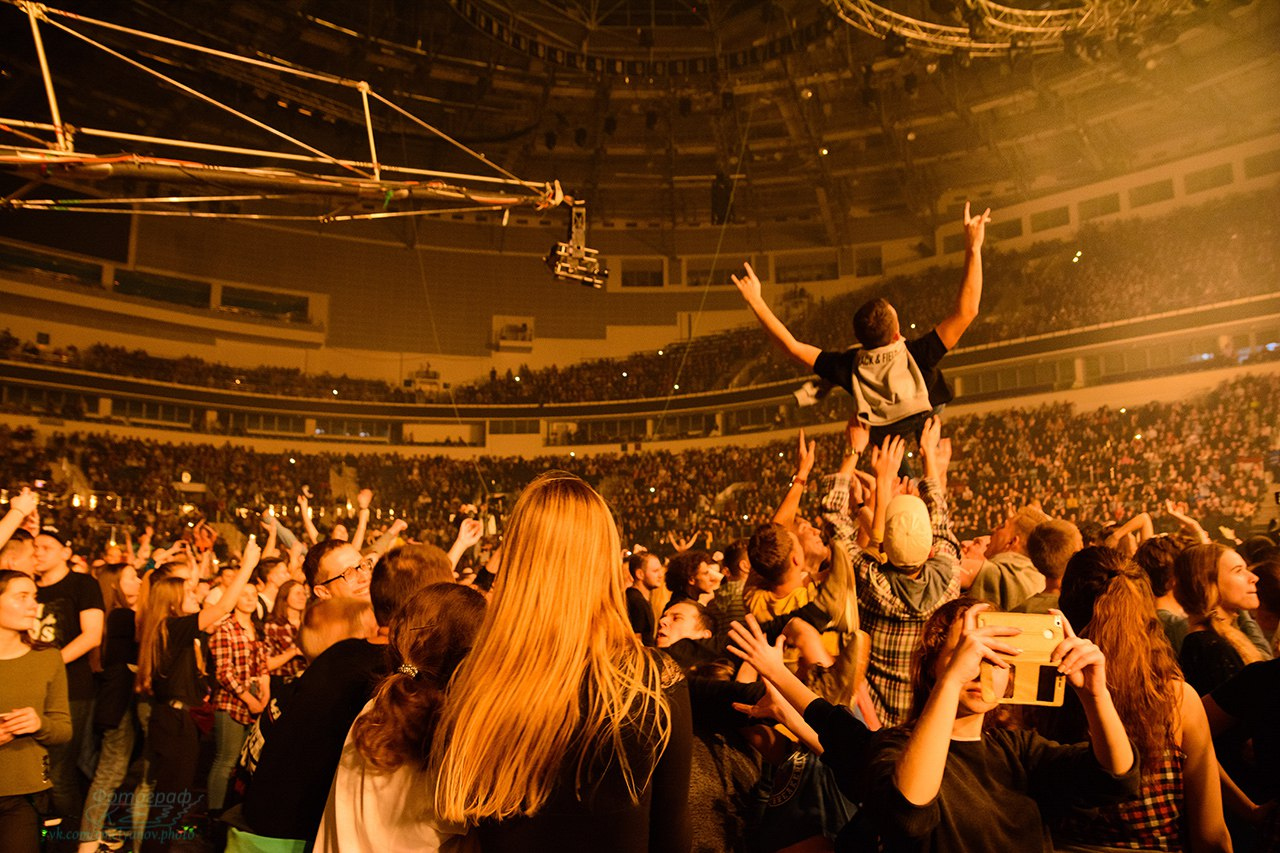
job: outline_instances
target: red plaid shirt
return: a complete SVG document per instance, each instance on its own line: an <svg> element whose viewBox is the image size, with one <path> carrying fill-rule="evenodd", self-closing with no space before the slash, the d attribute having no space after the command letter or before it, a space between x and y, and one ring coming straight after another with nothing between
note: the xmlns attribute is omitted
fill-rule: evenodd
<svg viewBox="0 0 1280 853"><path fill-rule="evenodd" d="M1060 827L1055 827L1055 837L1101 845L1116 849L1132 849L1146 851L1180 851L1186 849L1183 834L1184 804L1183 765L1185 756L1180 749L1167 749L1149 770L1144 766L1140 793L1136 799L1068 816Z"/></svg>
<svg viewBox="0 0 1280 853"><path fill-rule="evenodd" d="M269 622L264 625L263 631L268 657L273 657L283 653L292 647L296 645L297 629L290 623L286 621L281 623ZM306 668L308 662L300 655L290 659L278 669L275 674L287 680L301 675Z"/></svg>
<svg viewBox="0 0 1280 853"><path fill-rule="evenodd" d="M252 680L268 674L266 645L257 639L234 618L227 618L209 639L209 648L214 660L216 681L212 703L215 709L225 711L236 721L244 725L252 725L255 716L240 697L241 693L248 691Z"/></svg>

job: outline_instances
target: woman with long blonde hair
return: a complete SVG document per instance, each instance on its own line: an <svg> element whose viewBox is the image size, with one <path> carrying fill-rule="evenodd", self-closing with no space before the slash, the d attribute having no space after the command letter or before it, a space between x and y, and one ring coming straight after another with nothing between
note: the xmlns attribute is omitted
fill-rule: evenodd
<svg viewBox="0 0 1280 853"><path fill-rule="evenodd" d="M430 769L437 778L436 811L444 821L477 827L483 850L532 852L583 849L620 851L689 850L691 839L688 805L691 731L687 686L678 667L659 652L645 651L631 629L626 612L618 530L604 500L582 480L564 472L546 472L527 486L512 511L487 614L472 650L454 676L433 741Z"/></svg>
<svg viewBox="0 0 1280 853"><path fill-rule="evenodd" d="M1248 568L1243 557L1234 550L1218 544L1204 544L1186 548L1175 560L1175 596L1187 614L1189 629L1180 654L1180 662L1187 681L1203 696L1216 688L1249 664L1269 657L1251 641L1238 624L1240 614L1258 608L1257 577Z"/></svg>
<svg viewBox="0 0 1280 853"><path fill-rule="evenodd" d="M190 711L203 703L208 695L202 641L232 610L248 582L262 552L252 537L242 553L240 570L217 603L200 606L194 587L179 576L164 577L152 583L139 628L138 668L135 685L139 694L151 699L152 709L146 735L147 781L153 784L152 804L189 803L199 756L199 733ZM167 850L170 839L160 832L147 832L142 844L142 851Z"/></svg>
<svg viewBox="0 0 1280 853"><path fill-rule="evenodd" d="M1084 849L1140 849L1205 853L1231 850L1231 840L1224 818L1218 764L1204 706L1194 688L1183 680L1172 649L1156 611L1155 600L1145 570L1115 549L1089 546L1070 558L1063 577L1060 606L1066 618L1101 649L1107 660L1106 679L1114 704L1139 757L1142 774L1141 790L1134 800L1067 816L1053 830L1059 849L1073 849L1070 844L1084 845ZM1042 733L1059 741L1081 740L1087 728L1080 705L1070 699L1062 709L1051 709Z"/></svg>

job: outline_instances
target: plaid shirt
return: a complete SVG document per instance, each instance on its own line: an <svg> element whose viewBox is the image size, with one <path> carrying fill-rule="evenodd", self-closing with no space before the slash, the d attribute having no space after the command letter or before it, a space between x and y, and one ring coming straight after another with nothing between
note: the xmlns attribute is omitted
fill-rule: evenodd
<svg viewBox="0 0 1280 853"><path fill-rule="evenodd" d="M216 680L212 703L215 709L225 711L236 721L244 725L252 724L255 717L238 694L248 691L250 682L254 679L268 674L266 645L256 639L233 617L223 622L209 640L209 648L214 660Z"/></svg>
<svg viewBox="0 0 1280 853"><path fill-rule="evenodd" d="M281 623L269 622L264 625L263 632L263 641L266 647L266 657L274 657L296 645L297 629L290 623L286 621ZM300 655L290 659L278 669L275 674L287 680L301 675L306 668L308 662Z"/></svg>
<svg viewBox="0 0 1280 853"><path fill-rule="evenodd" d="M1054 829L1055 838L1074 839L1111 848L1151 851L1180 851L1185 849L1182 828L1184 816L1182 806L1184 799L1183 771L1184 754L1177 748L1166 750L1151 771L1144 769L1140 793L1137 798L1115 805L1107 805L1085 812L1072 812L1060 827Z"/></svg>
<svg viewBox="0 0 1280 853"><path fill-rule="evenodd" d="M934 575L942 589L941 594L916 606L899 595L887 576L885 564L855 543L856 523L849 512L848 477L833 474L832 485L823 501L823 518L833 526L837 542L849 549L857 584L861 628L871 636L871 647L866 681L873 704L884 727L906 723L911 704L910 661L920 641L925 622L939 606L959 596L959 543L950 527L945 494L934 479L928 478L919 481L920 493L929 511L933 535L934 555L926 562L919 579L927 585Z"/></svg>

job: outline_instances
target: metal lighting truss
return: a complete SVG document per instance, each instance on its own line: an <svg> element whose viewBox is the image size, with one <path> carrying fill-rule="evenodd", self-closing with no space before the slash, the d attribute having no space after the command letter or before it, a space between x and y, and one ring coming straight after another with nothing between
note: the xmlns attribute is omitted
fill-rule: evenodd
<svg viewBox="0 0 1280 853"><path fill-rule="evenodd" d="M551 208L572 201L555 181L539 183L523 180L389 100L366 82L210 48L71 13L28 0L2 0L27 15L47 98L51 122L0 117L0 130L29 144L0 146L0 167L30 180L29 184L0 200L0 209L69 211L227 219L343 221L422 216L465 211L496 210L507 212L513 207ZM191 97L218 108L286 142L300 151L275 151L77 126L62 119L41 33L41 25L51 26L132 66ZM210 96L100 42L64 20L190 51L308 82L333 85L358 94L369 146L368 161L338 158ZM498 175L477 175L386 164L378 159L371 100L476 159ZM42 182L59 181L91 185L107 179L125 179L194 187L191 193L160 195L62 199L26 197ZM240 203L330 198L340 201L338 208L314 215L281 212L269 206L258 212L239 212ZM168 158L126 152L94 153L75 150L77 138L170 148L187 156ZM228 166L197 159L215 154L243 155L298 164L297 168ZM200 188L218 186L218 193L199 193ZM228 211L223 202L237 203Z"/></svg>
<svg viewBox="0 0 1280 853"><path fill-rule="evenodd" d="M1158 18L1187 13L1194 9L1190 0L1083 0L1072 6L1056 9L1022 9L987 0L963 0L961 14L966 24L941 23L868 0L824 0L837 16L854 27L882 39L892 36L904 39L907 47L935 53L967 52L971 56L1007 55L1011 51L1051 52L1061 50L1066 35L1112 37L1122 30L1140 31L1143 24Z"/></svg>

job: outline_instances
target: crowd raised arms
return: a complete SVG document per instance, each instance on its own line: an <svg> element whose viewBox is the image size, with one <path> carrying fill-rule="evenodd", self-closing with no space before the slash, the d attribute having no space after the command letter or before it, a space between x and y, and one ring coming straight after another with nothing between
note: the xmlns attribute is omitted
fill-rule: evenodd
<svg viewBox="0 0 1280 853"><path fill-rule="evenodd" d="M857 305L876 295L891 297L905 327L923 330L938 324L948 349L964 334L964 345L973 346L1205 305L1209 293L1214 303L1274 292L1278 273L1276 222L1280 216L1280 195L1271 191L1206 204L1161 218L1083 226L1073 240L1046 242L1018 252L989 248L980 266L965 266L986 276L983 313L974 315L972 302L954 300L959 269L937 267L917 274L891 277L865 290L816 300L800 290L789 300L787 323L795 339L820 349L848 344L849 319ZM0 337L0 357L48 362L111 375L134 376L187 385L300 397L363 401L483 404L570 402L632 399L719 390L802 376L792 354L773 349L763 337L734 330L680 341L622 358L594 359L577 364L491 373L489 380L457 385L448 392L421 392L373 379L306 373L297 369L266 366L242 368L190 358L172 359L103 344L48 348L7 335Z"/></svg>
<svg viewBox="0 0 1280 853"><path fill-rule="evenodd" d="M0 428L0 481L15 484L44 483L45 512L78 541L99 543L139 536L148 521L184 525L198 516L217 522L242 524L268 507L306 542L322 534L303 530L346 524L354 534L360 521L360 487L371 488L377 500L365 539L373 542L398 518L417 538L434 538L461 504L484 504L488 495L512 495L549 463L523 457L483 457L476 462L438 457L402 457L389 454L265 453L234 445L170 444L82 433L46 435ZM1124 525L1147 511L1162 517L1161 528L1178 529L1178 518L1164 514L1167 500L1186 505L1208 530L1244 529L1269 500L1262 473L1273 438L1263 427L1280 421L1280 378L1266 374L1233 380L1190 401L1088 411L1057 405L946 419L952 456L946 485L955 497L951 523L964 539L998 528L1014 507L1037 503L1047 512L1085 526ZM703 450L559 457L551 464L574 472L595 485L618 510L627 541L658 543L699 530L725 545L774 513L773 489L788 487L795 444L791 442L754 447L725 446ZM816 449L819 467L835 468L838 449L827 442ZM814 483L796 490L794 501L816 499Z"/></svg>
<svg viewBox="0 0 1280 853"><path fill-rule="evenodd" d="M815 338L807 321L775 315L749 265L733 278L768 342L854 399L845 429L758 447L572 456L566 459L260 453L247 446L172 443L0 428L0 482L10 484L0 530L0 851L18 851L134 848L149 853L189 843L231 851L734 851L1218 851L1280 848L1275 768L1280 760L1280 526L1268 506L1280 471L1280 372L1242 373L1194 399L1084 412L1062 404L968 416L950 415L944 357L981 327L995 294L982 252L989 214L964 209L965 268L933 326L911 333L910 294L874 295L851 313L853 337ZM1222 233L1161 222L1201 249ZM1018 260L1029 274L1050 255Z"/></svg>
<svg viewBox="0 0 1280 853"><path fill-rule="evenodd" d="M1236 435L1205 430L1196 438L1191 483L1172 483L1170 460L1153 458L1144 485L1170 499L1135 518L1075 516L1098 485L1064 482L1033 511L1017 510L982 537L960 543L954 523L977 498L973 465L993 484L1001 476L966 438L981 421L928 417L918 441L921 469L905 468L907 441L889 434L877 445L863 424L762 457L758 519L737 542L703 529L672 535L665 593L661 565L632 551L630 508L569 471L547 471L515 486L508 505L450 502L453 520L395 524L378 489L359 489L353 524L302 524L288 513L254 512L237 531L154 511L147 526L117 521L119 544L72 535L104 507L41 504L33 490L14 488L0 530L0 796L17 798L0 819L4 850L36 849L33 796L50 785L28 767L48 755L52 774L50 848L95 851L102 842L130 837L146 851L201 837L216 849L479 850L861 850L1260 850L1280 840L1273 807L1280 679L1272 661L1280 635L1280 547L1275 529L1242 517L1231 531L1205 513L1222 505L1212 452L1219 443L1262 441L1229 450L1235 479L1263 481L1239 462L1277 447L1255 410ZM1237 379L1195 403L1155 408L1184 442L1206 417L1226 431L1242 394L1275 411L1276 379ZM1101 430L1115 413L1004 415L1012 430L1086 417ZM9 435L13 458L37 465L33 448ZM179 448L134 448L159 467ZM321 488L296 489L307 511L325 498ZM100 754L91 774L76 761L88 744ZM261 468L265 481L285 486L287 468ZM664 471L682 478L677 456L659 455ZM633 487L666 512L664 491ZM603 487L618 472L593 468ZM197 723L211 709L212 735Z"/></svg>

